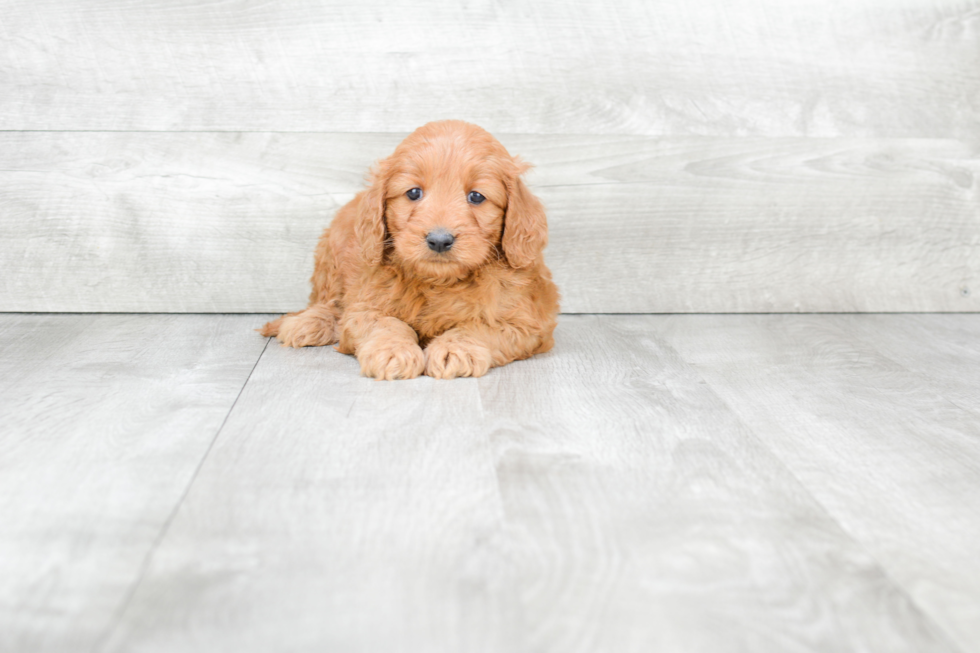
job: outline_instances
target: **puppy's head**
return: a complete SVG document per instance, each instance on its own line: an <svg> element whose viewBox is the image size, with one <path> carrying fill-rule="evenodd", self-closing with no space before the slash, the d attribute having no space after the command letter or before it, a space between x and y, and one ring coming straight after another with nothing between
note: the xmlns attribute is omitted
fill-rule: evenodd
<svg viewBox="0 0 980 653"><path fill-rule="evenodd" d="M520 177L530 166L511 156L495 138L479 127L459 121L444 121L426 124L406 138L389 158L380 161L373 173L371 185L360 204L357 232L366 260L373 265L380 264L386 252L390 261L420 277L438 280L459 279L496 257L501 249L510 267L521 268L531 266L539 256L547 242L547 223L542 205L528 190Z"/></svg>

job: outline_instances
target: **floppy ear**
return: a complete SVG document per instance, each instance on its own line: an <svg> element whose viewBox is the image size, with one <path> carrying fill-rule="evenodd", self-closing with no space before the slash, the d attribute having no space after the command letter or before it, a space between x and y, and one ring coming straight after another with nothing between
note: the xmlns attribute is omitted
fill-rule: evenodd
<svg viewBox="0 0 980 653"><path fill-rule="evenodd" d="M530 166L516 160L517 168L506 182L508 194L508 203L505 215L502 239L502 248L509 264L515 268L523 268L531 266L547 244L547 222L543 205L528 189L520 177Z"/></svg>
<svg viewBox="0 0 980 653"><path fill-rule="evenodd" d="M357 219L355 225L355 234L359 242L365 261L372 266L379 266L382 260L386 235L385 216L387 183L391 168L390 162L386 159L378 162L370 176L370 186L360 199L357 210Z"/></svg>

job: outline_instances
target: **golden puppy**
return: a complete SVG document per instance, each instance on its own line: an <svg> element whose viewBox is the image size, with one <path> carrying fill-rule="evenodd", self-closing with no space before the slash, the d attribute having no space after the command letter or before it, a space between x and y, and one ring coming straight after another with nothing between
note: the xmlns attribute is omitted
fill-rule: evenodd
<svg viewBox="0 0 980 653"><path fill-rule="evenodd" d="M541 255L548 237L544 209L520 178L529 166L511 156L495 138L479 127L458 120L429 123L415 131L373 169L370 186L341 209L317 245L310 303L305 310L270 321L259 332L294 347L329 345L339 341L338 351L356 355L364 375L381 379L409 379L424 373L437 378L484 375L490 368L552 349L559 295Z"/></svg>

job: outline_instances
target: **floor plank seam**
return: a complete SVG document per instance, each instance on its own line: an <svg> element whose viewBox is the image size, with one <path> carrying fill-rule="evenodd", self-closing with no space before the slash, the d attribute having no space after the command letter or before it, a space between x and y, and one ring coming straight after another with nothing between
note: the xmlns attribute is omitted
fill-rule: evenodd
<svg viewBox="0 0 980 653"><path fill-rule="evenodd" d="M166 536L172 523L188 495L220 435L228 421L254 372L273 339L267 337L267 342L258 356L230 407L195 469L181 495L178 499L144 558L140 566L136 579L124 597L108 625L105 632L96 642L92 649L92 653L97 653L104 650L112 635L120 623L123 616L142 583L154 554Z"/></svg>
<svg viewBox="0 0 980 653"><path fill-rule="evenodd" d="M863 542L841 522L798 476L781 456L762 439L734 407L717 392L713 383L702 375L697 365L686 361L674 347L668 344L669 348L677 354L706 385L717 400L729 410L738 422L756 441L760 446L770 453L788 475L795 480L798 486L813 502L851 541L855 547L874 561L881 573L909 602L935 630L945 638L951 649L964 653L968 653L953 635L935 619L934 615L916 600L909 592L905 585L896 579L885 564L867 548Z"/></svg>
<svg viewBox="0 0 980 653"><path fill-rule="evenodd" d="M883 351L871 340L865 341L873 350L878 355L896 365L908 374L910 378L916 379L920 376L932 381L937 381L941 380L935 375L928 372L921 371L917 372L912 370L909 366L901 361L897 358ZM961 405L958 401L951 398L939 391L935 391L934 395L944 401L950 406L955 409L966 413L980 417L980 413L977 408Z"/></svg>
<svg viewBox="0 0 980 653"><path fill-rule="evenodd" d="M844 525L798 476L784 459L757 434L750 424L732 404L724 398L711 380L701 373L700 367L683 355L681 351L670 342L670 337L656 331L655 336L658 343L671 353L674 357L703 383L717 402L726 408L736 421L757 444L761 448L769 453L787 475L794 480L797 486L830 521L852 542L856 549L861 551L876 564L884 578L890 582L897 592L901 593L932 627L945 638L951 649L965 653L959 641L945 628L911 595L905 585L894 578L884 563L867 548L861 540Z"/></svg>

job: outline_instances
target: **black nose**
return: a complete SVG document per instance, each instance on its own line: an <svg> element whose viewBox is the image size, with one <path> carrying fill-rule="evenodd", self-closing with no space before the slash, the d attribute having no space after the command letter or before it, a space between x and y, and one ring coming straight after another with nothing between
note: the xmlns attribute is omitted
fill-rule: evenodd
<svg viewBox="0 0 980 653"><path fill-rule="evenodd" d="M426 240L429 248L434 251L440 253L447 251L452 247L455 239L449 232L443 229L435 229L427 235Z"/></svg>

